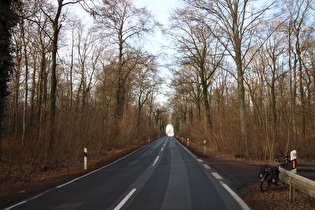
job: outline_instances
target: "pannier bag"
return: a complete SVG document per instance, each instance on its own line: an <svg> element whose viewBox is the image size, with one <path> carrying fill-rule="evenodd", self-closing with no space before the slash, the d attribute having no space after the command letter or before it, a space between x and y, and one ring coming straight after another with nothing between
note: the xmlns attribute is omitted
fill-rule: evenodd
<svg viewBox="0 0 315 210"><path fill-rule="evenodd" d="M259 174L259 178L262 178L264 175L266 171L265 170L270 167L267 165L262 165L261 167L260 165Z"/></svg>
<svg viewBox="0 0 315 210"><path fill-rule="evenodd" d="M273 183L277 184L279 179L279 174L280 172L277 167L273 167L272 169L271 178L272 183Z"/></svg>

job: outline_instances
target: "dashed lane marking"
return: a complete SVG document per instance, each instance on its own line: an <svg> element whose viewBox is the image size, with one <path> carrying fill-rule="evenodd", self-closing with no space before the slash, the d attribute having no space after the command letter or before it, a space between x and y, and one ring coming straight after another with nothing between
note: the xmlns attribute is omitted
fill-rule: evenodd
<svg viewBox="0 0 315 210"><path fill-rule="evenodd" d="M152 166L155 166L159 158L159 156L157 156Z"/></svg>
<svg viewBox="0 0 315 210"><path fill-rule="evenodd" d="M120 210L123 206L129 199L133 194L136 190L135 188L133 189L132 189L124 199L113 209L116 210Z"/></svg>

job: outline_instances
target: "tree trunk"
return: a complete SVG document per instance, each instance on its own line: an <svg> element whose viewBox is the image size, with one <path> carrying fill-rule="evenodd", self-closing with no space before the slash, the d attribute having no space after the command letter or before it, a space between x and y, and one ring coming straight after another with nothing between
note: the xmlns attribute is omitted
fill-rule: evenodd
<svg viewBox="0 0 315 210"><path fill-rule="evenodd" d="M119 121L123 115L124 99L125 99L124 94L125 94L124 87L123 68L123 40L122 38L123 34L122 30L123 26L121 26L118 36L119 43L119 47L118 64L117 71L116 90L116 114L115 112L116 120L118 120Z"/></svg>
<svg viewBox="0 0 315 210"><path fill-rule="evenodd" d="M47 147L47 158L52 152L52 146L54 141L55 133L55 126L56 106L57 84L57 75L56 71L57 63L58 40L59 34L61 27L61 25L59 25L59 20L61 13L63 5L63 3L62 5L63 0L58 0L58 7L56 15L53 21L53 30L52 53L51 76L51 80L50 101L50 135Z"/></svg>
<svg viewBox="0 0 315 210"><path fill-rule="evenodd" d="M301 126L302 134L302 138L303 142L305 141L306 137L306 104L304 87L303 80L304 82L303 69L303 62L301 53L300 40L300 35L299 31L298 31L296 43L296 50L298 62L299 81L300 98L301 102L301 113L302 120L301 118L302 124L302 128Z"/></svg>
<svg viewBox="0 0 315 210"><path fill-rule="evenodd" d="M235 55L234 54L234 59L236 66L237 70L237 74L238 96L239 109L240 119L240 126L242 138L242 140L245 145L245 156L248 158L249 153L248 148L248 143L246 125L246 113L245 98L244 77L243 67L242 54L242 37L241 33L243 32L239 25L239 19L238 8L239 6L237 0L236 2L235 0L234 5L231 5L231 9L233 25L232 24L233 36L233 43ZM241 20L242 23L245 20Z"/></svg>
<svg viewBox="0 0 315 210"><path fill-rule="evenodd" d="M23 123L22 138L22 142L24 149L26 145L26 139L25 141L27 118L28 98L28 72L29 74L28 65L28 60L27 47L25 37L24 27L24 23L22 20L21 27L22 41L22 45L24 49L24 53L25 71L25 93L24 102L23 119Z"/></svg>
<svg viewBox="0 0 315 210"><path fill-rule="evenodd" d="M238 36L238 33L235 33L235 57L234 57L237 68L237 75L238 95L239 110L240 118L240 126L242 138L242 140L245 145L245 154L247 158L249 153L248 148L247 130L246 127L246 114L245 97L244 78L242 63L241 46L241 42Z"/></svg>
<svg viewBox="0 0 315 210"><path fill-rule="evenodd" d="M20 83L22 67L22 56L21 52L19 52L17 53L16 64L16 70L14 75L14 79L13 100L13 118L12 125L13 129L14 137L15 138L17 139L19 131L19 121L20 123L19 116L19 101L20 87Z"/></svg>
<svg viewBox="0 0 315 210"><path fill-rule="evenodd" d="M37 61L36 56L33 56L33 62L34 60L33 69L32 81L31 98L30 102L31 108L31 116L30 123L32 128L34 125L35 106L35 102L36 86L36 79L37 65Z"/></svg>

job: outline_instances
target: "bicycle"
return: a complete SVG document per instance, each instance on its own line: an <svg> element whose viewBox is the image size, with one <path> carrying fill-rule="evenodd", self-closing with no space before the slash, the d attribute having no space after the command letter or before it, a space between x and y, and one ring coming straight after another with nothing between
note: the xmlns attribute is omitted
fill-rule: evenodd
<svg viewBox="0 0 315 210"><path fill-rule="evenodd" d="M281 162L277 159L275 159L276 165L277 166L271 166L265 165L260 167L259 176L260 179L261 177L260 190L263 192L265 192L272 184L277 185L278 185L279 177L279 172L280 174L279 168L278 170L279 165L284 166L290 163L291 162L290 158L282 153L280 153L279 156L283 158L282 164L279 163Z"/></svg>
<svg viewBox="0 0 315 210"><path fill-rule="evenodd" d="M285 166L291 163L290 156L288 155L283 154L285 153L280 153L279 156L283 158L283 163L279 165L284 166Z"/></svg>
<svg viewBox="0 0 315 210"><path fill-rule="evenodd" d="M265 165L260 167L260 173L259 175L261 179L260 188L261 191L264 192L273 184L276 185L278 185L279 175L280 171L278 170L278 166L270 167L272 166Z"/></svg>

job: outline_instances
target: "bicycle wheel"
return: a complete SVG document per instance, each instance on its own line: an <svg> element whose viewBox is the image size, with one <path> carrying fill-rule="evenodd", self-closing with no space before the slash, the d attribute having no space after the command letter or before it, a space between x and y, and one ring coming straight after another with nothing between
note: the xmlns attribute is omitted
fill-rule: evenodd
<svg viewBox="0 0 315 210"><path fill-rule="evenodd" d="M269 187L270 186L268 181L267 180L263 180L262 182L261 180L260 188L262 192L265 192Z"/></svg>

